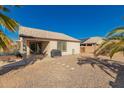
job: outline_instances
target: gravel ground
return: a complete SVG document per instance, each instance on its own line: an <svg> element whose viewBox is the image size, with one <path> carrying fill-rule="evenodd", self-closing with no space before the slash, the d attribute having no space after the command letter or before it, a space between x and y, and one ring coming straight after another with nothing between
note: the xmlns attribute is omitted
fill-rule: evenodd
<svg viewBox="0 0 124 93"><path fill-rule="evenodd" d="M17 56L0 56L0 66L3 66L8 64L17 62L21 60L22 59L15 57Z"/></svg>
<svg viewBox="0 0 124 93"><path fill-rule="evenodd" d="M25 88L25 87L30 88L34 87L41 88L45 88L43 87L52 88L58 88L56 87L63 88L98 88L111 87L109 84L110 81L114 81L114 79L107 74L97 66L93 67L91 65L87 64L79 66L77 63L77 58L80 56L76 55L72 55L70 56L66 56L54 58L45 58L42 60L37 60L34 65L30 65L20 69L12 71L1 76L0 77L0 87L15 87L20 88L18 87ZM116 76L114 73L110 72L112 75Z"/></svg>

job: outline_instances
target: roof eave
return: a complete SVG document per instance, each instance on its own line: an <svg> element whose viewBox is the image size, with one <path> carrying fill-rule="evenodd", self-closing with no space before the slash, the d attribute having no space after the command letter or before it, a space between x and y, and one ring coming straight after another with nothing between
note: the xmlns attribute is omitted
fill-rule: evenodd
<svg viewBox="0 0 124 93"><path fill-rule="evenodd" d="M50 40L63 41L75 42L79 42L80 44L80 40L72 40L60 39L47 38L42 38L30 36L25 35L21 34L20 33L19 37L30 38L32 38L43 39Z"/></svg>

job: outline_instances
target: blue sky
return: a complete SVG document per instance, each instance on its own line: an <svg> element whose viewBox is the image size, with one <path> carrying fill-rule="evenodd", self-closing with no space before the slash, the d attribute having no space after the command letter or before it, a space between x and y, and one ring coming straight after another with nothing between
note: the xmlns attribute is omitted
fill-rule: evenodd
<svg viewBox="0 0 124 93"><path fill-rule="evenodd" d="M113 29L119 26L124 26L124 6L88 6L84 5L80 6L41 6L32 6L26 5L28 6L23 6L19 8L12 7L10 13L6 13L6 15L7 15L19 22L21 25L29 27L42 29L47 30L64 33L76 38L85 38L95 36L105 36L106 34L107 33ZM9 31L5 31L6 34L13 39L17 39L17 34L19 33L10 33Z"/></svg>

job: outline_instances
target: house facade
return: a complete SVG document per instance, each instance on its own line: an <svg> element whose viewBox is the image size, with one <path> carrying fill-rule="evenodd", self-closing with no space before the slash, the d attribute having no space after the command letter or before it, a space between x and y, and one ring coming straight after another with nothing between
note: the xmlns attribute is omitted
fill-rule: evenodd
<svg viewBox="0 0 124 93"><path fill-rule="evenodd" d="M62 55L69 55L76 54L80 54L80 40L74 38L69 36L62 33L48 31L37 29L31 28L20 26L19 31L19 37L20 47L20 51L24 53L25 51L26 55L37 54L44 54L50 56L51 56L51 51L54 49L60 50L62 53Z"/></svg>
<svg viewBox="0 0 124 93"><path fill-rule="evenodd" d="M92 38L87 38L87 39L81 42L80 46L80 50L81 54L84 53L93 53L99 46L100 45L101 45L103 41L104 41L102 37L90 37Z"/></svg>

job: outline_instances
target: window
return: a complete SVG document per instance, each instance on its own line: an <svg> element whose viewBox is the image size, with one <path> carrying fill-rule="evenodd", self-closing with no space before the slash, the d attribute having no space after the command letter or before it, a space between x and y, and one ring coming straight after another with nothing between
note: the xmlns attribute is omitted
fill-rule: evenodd
<svg viewBox="0 0 124 93"><path fill-rule="evenodd" d="M57 44L57 49L63 52L66 52L67 50L67 42L63 41L58 41Z"/></svg>
<svg viewBox="0 0 124 93"><path fill-rule="evenodd" d="M82 44L79 46L86 46L86 44Z"/></svg>
<svg viewBox="0 0 124 93"><path fill-rule="evenodd" d="M87 46L92 46L92 44L87 44Z"/></svg>

